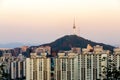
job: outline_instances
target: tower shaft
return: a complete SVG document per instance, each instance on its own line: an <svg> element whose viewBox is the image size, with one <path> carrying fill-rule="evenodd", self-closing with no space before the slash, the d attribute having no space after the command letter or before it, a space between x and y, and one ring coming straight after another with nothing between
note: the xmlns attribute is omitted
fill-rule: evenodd
<svg viewBox="0 0 120 80"><path fill-rule="evenodd" d="M74 18L73 27L73 35L78 35L76 33L76 29L75 20Z"/></svg>

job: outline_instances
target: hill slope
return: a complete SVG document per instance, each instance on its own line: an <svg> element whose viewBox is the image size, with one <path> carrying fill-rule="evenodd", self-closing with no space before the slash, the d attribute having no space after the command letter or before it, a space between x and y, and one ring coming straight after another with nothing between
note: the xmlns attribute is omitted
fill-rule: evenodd
<svg viewBox="0 0 120 80"><path fill-rule="evenodd" d="M42 45L40 46L47 46L45 45L50 46L52 47L52 51L66 50L70 50L72 48L70 47L75 47L86 48L89 43L91 46L99 45L103 46L105 50L111 50L112 51L114 47L113 46L101 43L97 43L83 38L75 35L67 35L63 37L58 39L55 41L51 43Z"/></svg>

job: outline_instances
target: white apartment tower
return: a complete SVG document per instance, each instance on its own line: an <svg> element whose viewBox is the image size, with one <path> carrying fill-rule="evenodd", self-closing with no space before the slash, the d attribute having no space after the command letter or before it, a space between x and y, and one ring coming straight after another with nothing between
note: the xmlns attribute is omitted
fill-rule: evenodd
<svg viewBox="0 0 120 80"><path fill-rule="evenodd" d="M118 70L120 66L120 48L115 48L114 51L114 55L113 60Z"/></svg>
<svg viewBox="0 0 120 80"><path fill-rule="evenodd" d="M17 64L17 71L18 69L17 74L17 78L22 78L26 76L25 74L26 64L25 66L25 61L18 61Z"/></svg>
<svg viewBox="0 0 120 80"><path fill-rule="evenodd" d="M37 56L37 54L35 53L31 53L31 57L26 59L26 80L50 80L51 78L50 79L51 74L50 76L51 72L50 74L51 67L50 64L51 64L50 60L51 59L46 57L46 53L41 53L41 56Z"/></svg>
<svg viewBox="0 0 120 80"><path fill-rule="evenodd" d="M79 54L71 53L58 53L58 57L56 58L55 59L55 65L54 69L55 67L54 71L55 71L54 75L54 79L57 80L78 80L78 56L77 55Z"/></svg>
<svg viewBox="0 0 120 80"><path fill-rule="evenodd" d="M102 73L103 71L102 66L106 66L107 68L107 57L109 53L109 51L104 51L102 47L103 46L98 46L98 45L94 47L94 52L90 52L86 49L84 49L82 50L82 54L79 54L78 57L78 80L92 80L101 79L102 80L103 77L100 76L101 73L104 77L104 75Z"/></svg>
<svg viewBox="0 0 120 80"><path fill-rule="evenodd" d="M115 47L113 55L112 53L111 55L109 50L104 50L102 46L96 45L98 46L94 46L93 48L90 46L88 46L87 50L86 48L82 49L82 53L80 49L81 48L72 48L72 50L71 51L67 51L63 53L58 53L58 56L53 58L49 57L46 57L47 53L41 53L41 55L39 56L37 56L37 53L31 53L31 57L26 59L26 80L98 80L102 80L106 78L106 76L107 75L103 74L104 68L101 66L108 67L109 63L109 60L112 60L115 64L118 69L119 69L120 65L120 48L116 48ZM52 77L51 74L51 73L53 73ZM52 65L52 69L51 67Z"/></svg>
<svg viewBox="0 0 120 80"><path fill-rule="evenodd" d="M11 70L10 68L11 79L16 79L17 77L16 73L17 75L17 63L18 62L15 61L11 62L11 66L10 64Z"/></svg>
<svg viewBox="0 0 120 80"><path fill-rule="evenodd" d="M22 61L14 61L10 62L10 71L11 79L20 79L25 77L26 76L25 73L25 67L26 69L25 65L25 61L24 60Z"/></svg>

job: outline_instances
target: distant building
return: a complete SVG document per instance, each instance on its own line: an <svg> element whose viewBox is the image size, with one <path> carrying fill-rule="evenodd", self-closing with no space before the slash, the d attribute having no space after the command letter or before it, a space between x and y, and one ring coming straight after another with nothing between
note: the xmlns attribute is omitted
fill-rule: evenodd
<svg viewBox="0 0 120 80"><path fill-rule="evenodd" d="M26 52L29 47L30 46L22 46L21 49L22 52Z"/></svg>
<svg viewBox="0 0 120 80"><path fill-rule="evenodd" d="M3 56L1 56L5 59L9 59L13 56L12 55L11 53L3 53Z"/></svg>
<svg viewBox="0 0 120 80"><path fill-rule="evenodd" d="M35 53L39 54L42 53L48 53L46 54L51 55L51 47L49 46L40 46L42 47L38 47L35 51Z"/></svg>
<svg viewBox="0 0 120 80"><path fill-rule="evenodd" d="M58 56L57 55L57 53L56 52L52 52L51 56L52 55L54 57Z"/></svg>
<svg viewBox="0 0 120 80"><path fill-rule="evenodd" d="M93 51L93 47L89 44L87 46L87 51L92 52Z"/></svg>
<svg viewBox="0 0 120 80"><path fill-rule="evenodd" d="M118 70L119 70L120 64L120 48L115 48L114 51L113 55L114 53L114 55L112 59L114 62Z"/></svg>
<svg viewBox="0 0 120 80"><path fill-rule="evenodd" d="M102 52L103 50L103 46L97 45L95 46L94 47L94 51L97 52Z"/></svg>
<svg viewBox="0 0 120 80"><path fill-rule="evenodd" d="M67 51L62 51L53 57L47 55L51 55L51 49L49 46L36 48L35 53L31 53L29 58L27 58L21 54L20 53L15 57L14 55L13 57L11 53L4 53L2 57L0 57L0 64L3 63L7 66L4 67L5 73L9 73L12 80L17 80L21 79L23 80L26 76L26 80L98 80L96 79L104 80L102 79L107 77L106 76L103 72L104 70L102 66L103 66L107 67L109 63L109 59L110 61L111 59L116 66L118 70L120 66L120 48L116 48L114 49L112 55L111 52L109 50L105 50L104 51L103 46L97 45L92 47L92 46L88 44L87 48L82 48L84 49L73 47L75 48L71 48L71 50ZM100 75L101 73L101 77Z"/></svg>
<svg viewBox="0 0 120 80"><path fill-rule="evenodd" d="M17 58L19 61L24 60L25 60L25 56L21 54L20 53L17 57Z"/></svg>
<svg viewBox="0 0 120 80"><path fill-rule="evenodd" d="M14 51L13 56L18 56L21 52L21 48L14 48Z"/></svg>
<svg viewBox="0 0 120 80"><path fill-rule="evenodd" d="M0 48L1 51L10 50L12 49L10 48Z"/></svg>
<svg viewBox="0 0 120 80"><path fill-rule="evenodd" d="M3 55L4 56L0 57L0 63L4 64L5 65L4 68L3 67L5 73L9 74L9 80L13 80L24 79L25 77L25 71L26 67L25 62L26 64L25 59L25 57L21 54L20 53L18 57L12 56L12 54L10 53L3 53Z"/></svg>
<svg viewBox="0 0 120 80"><path fill-rule="evenodd" d="M72 47L74 48L71 48L71 50L73 53L77 53L80 54L81 52L81 48L76 47Z"/></svg>

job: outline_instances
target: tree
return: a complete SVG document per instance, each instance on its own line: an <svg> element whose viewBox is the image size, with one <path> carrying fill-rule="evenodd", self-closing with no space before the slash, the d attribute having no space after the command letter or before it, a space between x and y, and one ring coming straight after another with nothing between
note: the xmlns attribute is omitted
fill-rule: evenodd
<svg viewBox="0 0 120 80"><path fill-rule="evenodd" d="M104 76L102 75L103 73L106 78L102 79L104 80L120 80L120 66L118 69L116 66L113 61L114 60L107 60L107 67L103 65L102 66L103 70L102 74L99 75L102 77Z"/></svg>
<svg viewBox="0 0 120 80"><path fill-rule="evenodd" d="M9 74L7 73L5 73L4 69L5 65L2 63L0 66L0 80L9 80Z"/></svg>

